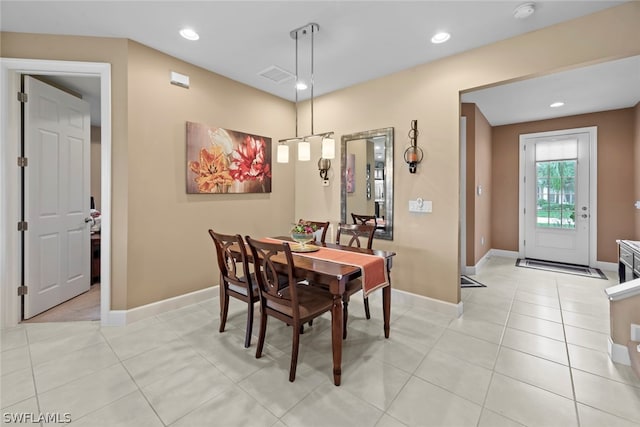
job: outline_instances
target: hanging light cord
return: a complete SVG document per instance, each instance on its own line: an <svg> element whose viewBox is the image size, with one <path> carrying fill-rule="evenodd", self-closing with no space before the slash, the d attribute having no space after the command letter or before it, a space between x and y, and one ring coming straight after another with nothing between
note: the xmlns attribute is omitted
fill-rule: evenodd
<svg viewBox="0 0 640 427"><path fill-rule="evenodd" d="M314 29L314 25L312 22L311 27L311 97L310 101L311 115L311 134L314 134L314 33L315 33Z"/></svg>
<svg viewBox="0 0 640 427"><path fill-rule="evenodd" d="M319 134L314 134L314 38L315 32L319 31L320 26L316 23L309 23L301 27L295 29L290 32L290 36L295 40L295 77L296 81L295 104L295 138L281 139L279 142L283 143L284 142L305 140L311 137L331 137L335 132L326 132ZM298 40L300 31L307 35L307 28L310 28L311 34L311 83L310 100L311 122L311 134L303 137L299 137L298 118L298 108L299 98L298 94L299 72L299 51L299 45Z"/></svg>
<svg viewBox="0 0 640 427"><path fill-rule="evenodd" d="M296 30L295 35L295 73L296 77L295 90L295 137L298 138L298 86L299 82L298 59L298 33Z"/></svg>

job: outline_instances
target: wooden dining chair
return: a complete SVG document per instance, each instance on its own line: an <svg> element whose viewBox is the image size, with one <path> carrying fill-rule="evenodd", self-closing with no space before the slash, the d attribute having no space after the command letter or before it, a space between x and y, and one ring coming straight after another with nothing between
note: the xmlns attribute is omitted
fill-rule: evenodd
<svg viewBox="0 0 640 427"><path fill-rule="evenodd" d="M364 224L346 224L340 223L337 230L336 241L337 244L353 247L365 247L371 250L375 231L375 226ZM347 334L348 305L350 297L362 289L362 284L361 279L354 279L347 283L343 299L343 311L344 323L343 338L346 338ZM368 297L363 296L365 315L367 319L370 319L370 313Z"/></svg>
<svg viewBox="0 0 640 427"><path fill-rule="evenodd" d="M244 347L249 348L251 341L254 307L254 303L259 301L259 292L257 283L254 275L250 274L250 264L247 254L247 250L241 235L228 235L217 233L210 229L209 233L213 240L216 249L218 265L220 272L220 322L219 333L224 332L228 313L229 297L233 297L247 303L247 320ZM239 260L230 250L230 246L238 246L240 255Z"/></svg>
<svg viewBox="0 0 640 427"><path fill-rule="evenodd" d="M308 223L315 226L317 231L315 232L316 236L315 241L321 243L325 243L327 233L330 223L329 221L324 222L316 221L311 221L300 219L299 223L301 222Z"/></svg>
<svg viewBox="0 0 640 427"><path fill-rule="evenodd" d="M253 260L255 273L260 291L261 316L259 338L256 353L256 358L261 358L264 345L268 316L272 316L292 326L292 349L289 381L294 382L297 364L301 325L331 310L334 298L329 293L307 285L300 285L294 274L294 263L288 242L274 243L258 241L246 236L246 242L250 248ZM282 283L280 277L287 276L287 283Z"/></svg>
<svg viewBox="0 0 640 427"><path fill-rule="evenodd" d="M368 215L351 213L352 221L353 219L353 224L358 224L373 225L375 229L376 226L377 228L377 219L375 215Z"/></svg>

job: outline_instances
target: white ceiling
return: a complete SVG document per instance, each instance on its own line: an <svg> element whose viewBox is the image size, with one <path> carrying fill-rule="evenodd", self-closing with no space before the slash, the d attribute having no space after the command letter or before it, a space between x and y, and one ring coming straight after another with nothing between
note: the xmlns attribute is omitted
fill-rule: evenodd
<svg viewBox="0 0 640 427"><path fill-rule="evenodd" d="M321 27L315 38L315 74L314 95L317 96L464 51L618 5L625 1L568 1L548 0L536 2L536 13L523 20L513 19L513 9L525 1L196 1L17 1L3 0L0 4L0 28L5 31L128 38L178 58L283 98L294 100L293 81L278 84L259 75L262 70L274 65L291 72L295 71L295 43L289 31L315 21ZM509 102L520 108L534 100L548 111L542 88L530 81L510 86L521 91L516 95L502 92L493 96L490 88L477 94L466 94L464 99L477 103L493 125L514 120L501 114L513 112L514 108L504 108ZM616 99L620 98L614 88L622 88L622 94L629 95L629 87L638 89L638 60L626 63L625 72L615 67L609 71L618 73L614 79L609 78L606 67L597 70L595 82L609 82L593 99L604 102L611 94ZM587 76L586 68L579 79L567 74L570 82L584 81L583 85L573 85L582 97L569 98L562 116L575 101L585 105L589 90L597 86ZM308 78L309 44L306 38L300 41L300 77ZM560 81L560 74L539 79L543 83L554 83L550 95L558 96L560 86L569 97L570 91ZM429 38L440 29L452 33L451 41L440 45L430 44ZM177 32L184 26L193 27L200 35L200 40L193 42L182 39ZM604 108L589 101L597 109L623 108L608 102ZM95 89L97 79L77 83L76 87L88 82ZM536 119L522 114L516 121ZM299 95L302 100L309 97L309 89ZM496 100L499 95L503 108L495 108ZM72 87L82 93L93 89ZM640 99L636 92L635 103Z"/></svg>

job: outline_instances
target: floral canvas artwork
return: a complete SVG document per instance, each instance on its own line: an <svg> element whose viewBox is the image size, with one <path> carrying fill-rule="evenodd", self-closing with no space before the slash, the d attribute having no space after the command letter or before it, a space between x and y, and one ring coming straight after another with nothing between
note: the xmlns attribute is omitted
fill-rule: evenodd
<svg viewBox="0 0 640 427"><path fill-rule="evenodd" d="M271 138L191 122L187 122L187 193L271 193Z"/></svg>

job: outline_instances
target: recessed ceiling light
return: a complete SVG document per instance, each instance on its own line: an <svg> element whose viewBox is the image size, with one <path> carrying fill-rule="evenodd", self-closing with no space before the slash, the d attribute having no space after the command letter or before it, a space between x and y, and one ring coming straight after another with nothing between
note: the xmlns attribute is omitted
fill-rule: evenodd
<svg viewBox="0 0 640 427"><path fill-rule="evenodd" d="M559 102L555 102L551 104L550 105L551 108L557 108L563 106L564 106L564 102L558 101Z"/></svg>
<svg viewBox="0 0 640 427"><path fill-rule="evenodd" d="M438 44L443 43L450 39L451 35L449 33L445 32L438 32L438 33L434 35L431 39L431 43Z"/></svg>
<svg viewBox="0 0 640 427"><path fill-rule="evenodd" d="M524 19L528 17L534 13L535 11L535 4L531 2L527 3L525 3L520 5L514 9L513 14L514 18L519 19Z"/></svg>
<svg viewBox="0 0 640 427"><path fill-rule="evenodd" d="M188 28L184 28L179 32L182 37L188 40L190 40L194 41L199 39L199 35L192 29Z"/></svg>
<svg viewBox="0 0 640 427"><path fill-rule="evenodd" d="M298 81L300 82L296 83L296 89L300 91L305 90L307 89L307 85L302 81Z"/></svg>

